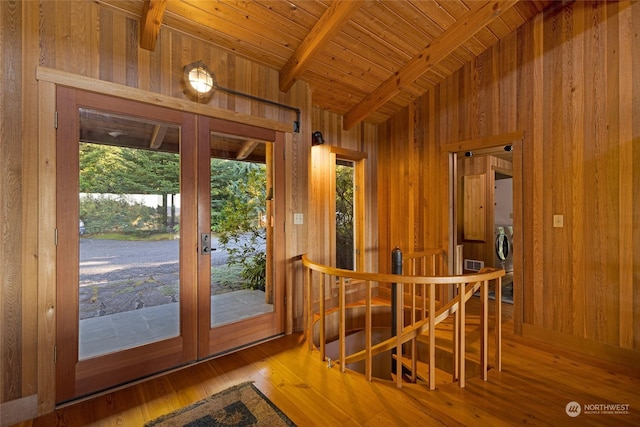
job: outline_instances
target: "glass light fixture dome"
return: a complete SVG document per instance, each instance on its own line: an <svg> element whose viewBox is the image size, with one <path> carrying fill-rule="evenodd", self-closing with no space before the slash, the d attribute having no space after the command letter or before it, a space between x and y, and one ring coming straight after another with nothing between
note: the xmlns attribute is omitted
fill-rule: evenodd
<svg viewBox="0 0 640 427"><path fill-rule="evenodd" d="M196 96L199 98L207 98L214 92L216 85L215 79L213 74L201 61L197 61L186 66L184 70L184 80L188 90L191 94Z"/></svg>

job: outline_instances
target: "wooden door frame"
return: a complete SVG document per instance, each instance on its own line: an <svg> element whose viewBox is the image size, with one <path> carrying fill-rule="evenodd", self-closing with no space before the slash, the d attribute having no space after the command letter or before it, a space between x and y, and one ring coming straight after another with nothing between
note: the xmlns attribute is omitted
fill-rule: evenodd
<svg viewBox="0 0 640 427"><path fill-rule="evenodd" d="M457 163L456 154L460 152L474 151L511 145L513 149L513 182L514 250L513 261L514 272L513 287L514 306L513 317L515 334L522 334L522 328L524 317L523 285L524 281L524 245L523 238L524 234L523 205L523 154L524 132L518 131L508 133L464 141L449 143L441 145L441 153L448 155L449 205L449 253L454 255L457 242ZM449 261L450 274L454 271L454 257L450 256Z"/></svg>
<svg viewBox="0 0 640 427"><path fill-rule="evenodd" d="M272 227L272 251L273 267L272 276L274 297L273 301L274 309L273 313L262 314L243 321L240 328L236 322L210 329L211 299L199 298L198 305L198 345L199 359L206 358L280 334L285 333L284 293L286 296L285 281L285 235L284 231L285 213L285 168L284 155L285 135L281 132L260 127L213 118L198 117L198 180L199 184L198 199L198 211L199 235L210 233L210 186L209 182L210 158L209 136L211 131L263 141L272 141L272 148L267 150L272 162L269 170L273 172L271 178L273 182L272 217L267 221ZM200 295L210 294L210 255L200 255L198 261L198 286Z"/></svg>

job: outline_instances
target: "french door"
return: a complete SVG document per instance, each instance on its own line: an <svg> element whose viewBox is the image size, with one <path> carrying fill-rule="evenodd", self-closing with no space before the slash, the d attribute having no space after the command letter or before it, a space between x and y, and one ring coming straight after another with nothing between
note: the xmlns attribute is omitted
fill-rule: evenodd
<svg viewBox="0 0 640 427"><path fill-rule="evenodd" d="M284 332L283 304L282 251L278 240L285 230L278 220L282 208L277 193L284 176L276 173L284 139L278 132L59 86L57 93L57 280L56 401L60 403L231 350Z"/></svg>
<svg viewBox="0 0 640 427"><path fill-rule="evenodd" d="M284 332L284 221L275 213L284 211L284 198L279 195L284 181L284 136L272 130L206 117L198 117L198 141L200 154L198 158L199 236L212 236L210 249L205 256L199 256L198 273L199 295L211 296L198 299L199 327L198 354L200 358L223 352ZM241 274L230 281L218 273L221 264L229 274L228 266ZM221 193L233 193L239 196L231 200ZM229 180L227 176L243 176L238 180ZM226 185L215 185L216 180L223 180Z"/></svg>

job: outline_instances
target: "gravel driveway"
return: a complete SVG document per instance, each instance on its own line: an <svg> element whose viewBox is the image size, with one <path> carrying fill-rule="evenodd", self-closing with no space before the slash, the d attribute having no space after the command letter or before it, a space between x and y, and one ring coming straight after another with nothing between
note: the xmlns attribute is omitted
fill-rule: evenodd
<svg viewBox="0 0 640 427"><path fill-rule="evenodd" d="M100 316L179 301L179 240L149 241L124 241L83 238L80 241L80 278L79 299L80 319ZM224 265L227 259L226 251L219 249L212 253L212 264ZM221 291L212 288L212 293ZM226 288L222 290L230 291L235 289ZM217 241L211 242L216 248ZM211 288L219 287L216 283Z"/></svg>

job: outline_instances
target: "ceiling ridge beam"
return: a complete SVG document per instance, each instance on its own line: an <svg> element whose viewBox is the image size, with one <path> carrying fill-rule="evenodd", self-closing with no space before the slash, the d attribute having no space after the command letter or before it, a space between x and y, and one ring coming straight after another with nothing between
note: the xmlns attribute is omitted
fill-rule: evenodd
<svg viewBox="0 0 640 427"><path fill-rule="evenodd" d="M396 72L345 114L342 127L347 130L366 118L370 114L378 109L401 91L403 87L413 82L436 65L496 18L516 4L519 0L494 0L481 2L449 27L438 37Z"/></svg>
<svg viewBox="0 0 640 427"><path fill-rule="evenodd" d="M141 17L140 43L140 47L150 51L154 51L162 23L167 0L145 0Z"/></svg>
<svg viewBox="0 0 640 427"><path fill-rule="evenodd" d="M293 85L298 77L303 74L313 60L317 55L334 37L340 31L342 27L351 17L364 2L351 0L337 0L332 2L329 7L307 35L280 71L279 76L279 81L280 91L287 92Z"/></svg>

